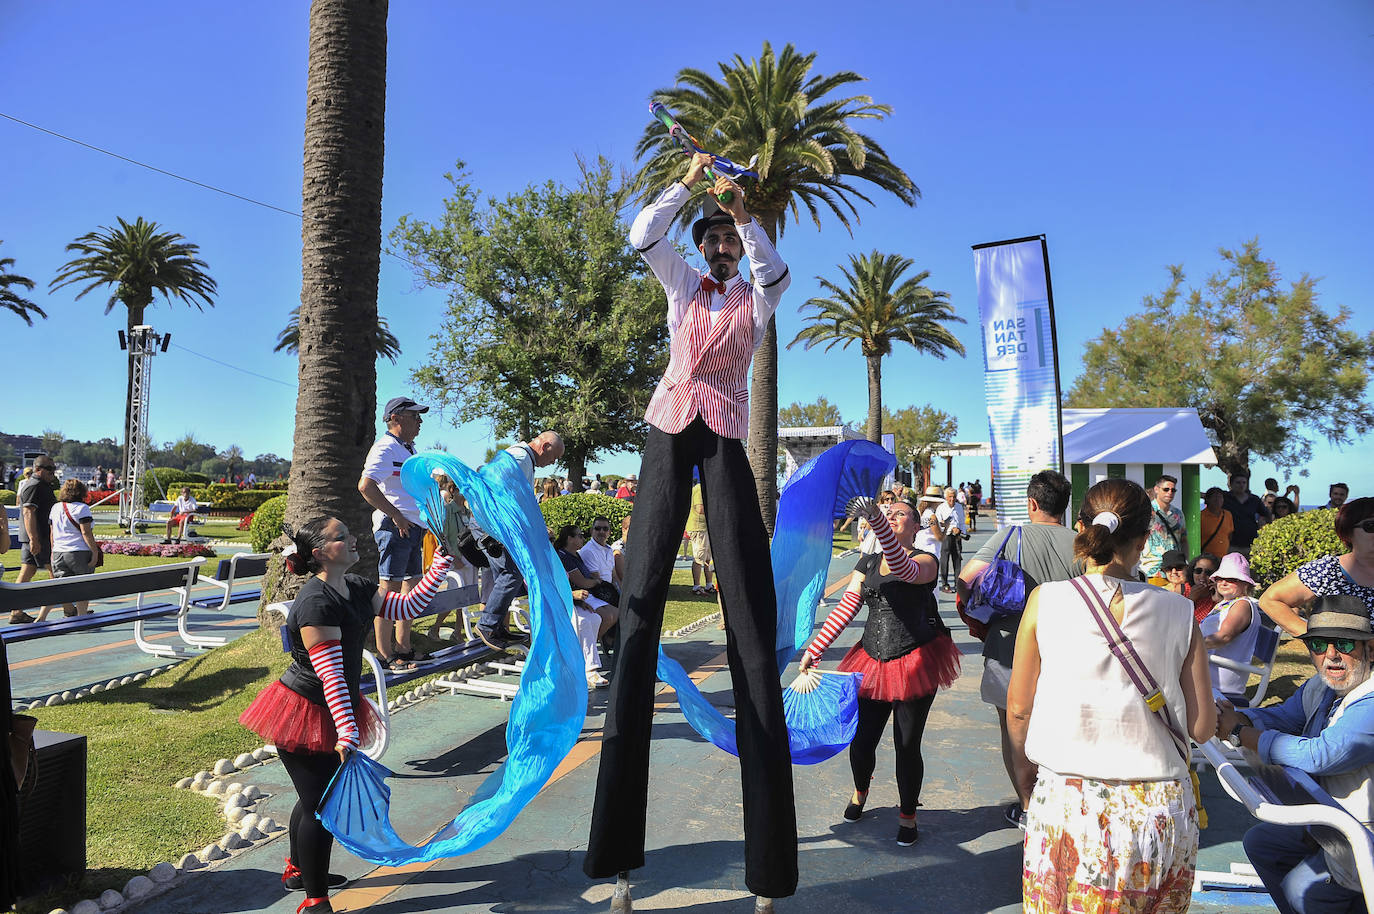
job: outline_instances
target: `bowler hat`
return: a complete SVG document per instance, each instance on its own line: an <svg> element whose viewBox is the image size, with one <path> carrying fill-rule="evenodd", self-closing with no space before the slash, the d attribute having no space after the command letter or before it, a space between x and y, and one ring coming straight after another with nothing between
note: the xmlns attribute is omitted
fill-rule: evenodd
<svg viewBox="0 0 1374 914"><path fill-rule="evenodd" d="M1318 597L1312 604L1304 639L1313 637L1328 638L1348 638L1361 641L1374 639L1374 629L1371 625L1367 608L1363 600L1355 595L1341 594Z"/></svg>

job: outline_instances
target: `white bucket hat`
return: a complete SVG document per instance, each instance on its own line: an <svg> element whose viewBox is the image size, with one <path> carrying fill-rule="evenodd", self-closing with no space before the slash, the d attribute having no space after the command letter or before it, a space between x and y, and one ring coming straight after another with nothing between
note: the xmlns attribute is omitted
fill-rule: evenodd
<svg viewBox="0 0 1374 914"><path fill-rule="evenodd" d="M1253 585L1257 584L1251 576L1247 559L1240 553L1232 552L1223 557L1218 568L1212 575L1213 579L1222 578L1243 581Z"/></svg>

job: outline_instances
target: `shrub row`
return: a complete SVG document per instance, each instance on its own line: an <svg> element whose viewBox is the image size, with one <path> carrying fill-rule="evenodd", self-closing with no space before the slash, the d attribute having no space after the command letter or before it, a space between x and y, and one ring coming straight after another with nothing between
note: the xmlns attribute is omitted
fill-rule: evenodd
<svg viewBox="0 0 1374 914"><path fill-rule="evenodd" d="M1250 567L1252 575L1261 587L1268 587L1303 564L1326 555L1342 555L1349 550L1335 534L1334 523L1337 511L1333 509L1319 509L1306 511L1280 519L1261 528L1251 550Z"/></svg>
<svg viewBox="0 0 1374 914"><path fill-rule="evenodd" d="M265 501L257 508L250 526L250 538L254 553L266 553L271 542L281 534L281 526L284 519L287 502L287 494L278 494Z"/></svg>
<svg viewBox="0 0 1374 914"><path fill-rule="evenodd" d="M624 517L631 513L632 502L598 493L574 493L545 500L540 503L540 509L549 528L556 534L563 525L574 524L588 528L597 516L606 516L612 524L612 539L618 539L619 526Z"/></svg>
<svg viewBox="0 0 1374 914"><path fill-rule="evenodd" d="M11 506L16 504L17 494L14 490L0 488L0 505L7 506Z"/></svg>

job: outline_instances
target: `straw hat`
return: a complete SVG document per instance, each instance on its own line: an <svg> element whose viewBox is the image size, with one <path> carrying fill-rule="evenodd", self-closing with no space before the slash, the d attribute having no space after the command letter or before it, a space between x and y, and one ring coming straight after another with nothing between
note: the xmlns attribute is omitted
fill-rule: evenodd
<svg viewBox="0 0 1374 914"><path fill-rule="evenodd" d="M921 503L933 503L937 504L944 503L943 487L936 485L927 486L919 501Z"/></svg>

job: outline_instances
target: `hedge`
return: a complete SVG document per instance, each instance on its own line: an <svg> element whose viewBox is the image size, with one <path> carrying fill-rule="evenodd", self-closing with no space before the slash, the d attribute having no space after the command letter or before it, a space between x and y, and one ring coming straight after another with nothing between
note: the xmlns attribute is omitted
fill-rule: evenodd
<svg viewBox="0 0 1374 914"><path fill-rule="evenodd" d="M186 485L194 486L208 484L210 479L206 475L177 469L160 467L145 472L142 487L142 506L146 507L154 501L162 499L164 492L169 500L173 500L177 497L179 488Z"/></svg>
<svg viewBox="0 0 1374 914"><path fill-rule="evenodd" d="M271 542L281 535L281 528L284 518L288 496L284 494L278 494L266 500L257 508L250 526L250 538L254 553L266 553Z"/></svg>
<svg viewBox="0 0 1374 914"><path fill-rule="evenodd" d="M14 490L4 489L0 489L0 505L11 506L16 503L17 495Z"/></svg>
<svg viewBox="0 0 1374 914"><path fill-rule="evenodd" d="M540 509L549 528L556 534L563 525L576 524L584 528L589 527L597 516L607 516L611 522L614 534L613 538L618 538L618 529L623 518L631 513L632 502L598 493L575 493L544 500L540 505Z"/></svg>
<svg viewBox="0 0 1374 914"><path fill-rule="evenodd" d="M1328 555L1341 555L1350 550L1335 534L1334 523L1337 511L1333 509L1317 509L1303 512L1280 519L1261 528L1251 550L1250 567L1252 575L1261 587L1267 587L1307 562Z"/></svg>
<svg viewBox="0 0 1374 914"><path fill-rule="evenodd" d="M254 489L240 490L232 486L211 486L200 489L193 488L192 493L198 502L210 503L213 511L235 511L252 512L268 501L283 494L279 491L269 491ZM225 490L218 494L208 490L217 488Z"/></svg>

